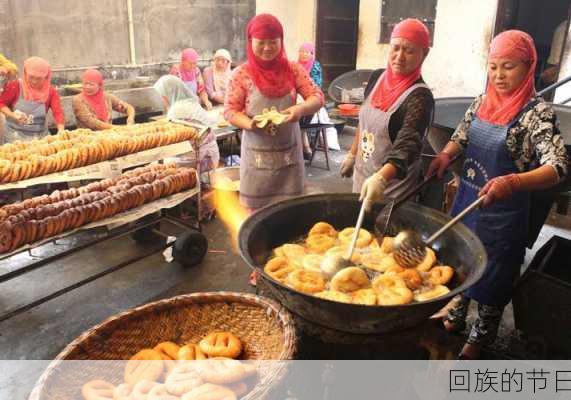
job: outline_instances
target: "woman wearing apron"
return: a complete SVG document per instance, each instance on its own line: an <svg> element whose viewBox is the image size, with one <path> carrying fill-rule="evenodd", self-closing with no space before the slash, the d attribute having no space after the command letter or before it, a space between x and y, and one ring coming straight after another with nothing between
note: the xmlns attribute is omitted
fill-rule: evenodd
<svg viewBox="0 0 571 400"><path fill-rule="evenodd" d="M422 80L421 73L422 64L428 54L429 42L429 31L423 23L415 19L407 19L396 25L391 35L388 66L376 83L371 95L367 97L361 108L359 116L359 126L351 150L341 166L341 175L345 177L353 176L353 192L361 192L361 200L365 202L365 206L368 212L374 203L382 200L384 196L398 196L407 191L418 182L421 172L421 164L420 155L424 134L430 123L434 104L432 93Z"/></svg>
<svg viewBox="0 0 571 400"><path fill-rule="evenodd" d="M244 130L241 146L240 191L240 200L242 205L250 209L257 209L279 200L300 195L304 192L305 171L302 153L301 135L298 121L301 116L314 114L323 104L323 95L300 64L288 61L283 45L283 29L281 24L273 15L262 14L252 18L247 27L247 63L240 66L233 72L225 100L225 117L231 124ZM273 106L287 115L286 122L278 127L275 136L254 126L252 117ZM297 92L305 99L302 103L296 104Z"/></svg>
<svg viewBox="0 0 571 400"><path fill-rule="evenodd" d="M24 62L23 78L17 81L12 81L7 84L5 90L7 92L0 104L0 109L7 117L5 142L12 142L16 140L28 141L42 137L48 134L46 114L51 108L58 131L64 131L64 116L56 89L50 84L51 74L51 69L47 61L39 57L31 57Z"/></svg>
<svg viewBox="0 0 571 400"><path fill-rule="evenodd" d="M170 74L179 77L185 84L189 88L191 92L199 97L206 109L210 110L212 108L212 104L209 99L201 72L197 65L199 57L198 53L193 48L186 48L181 53L181 60L180 64L174 65L171 69Z"/></svg>
<svg viewBox="0 0 571 400"><path fill-rule="evenodd" d="M480 196L486 196L482 209L472 212L462 222L476 233L486 247L488 262L483 277L463 295L457 304L450 309L444 323L448 331L462 331L465 327L468 308L471 298L478 303L478 316L459 357L470 359L479 358L481 347L495 340L504 308L511 300L514 281L518 277L524 258L529 229L530 191L549 188L558 183L567 173L567 156L563 141L558 130L553 109L535 94L534 79L537 57L532 37L523 32L513 30L500 33L491 43L488 65L488 82L485 95L477 97L445 148L431 163L428 174L437 171L441 177L453 156L463 150L466 156L461 181L451 215L457 214Z"/></svg>

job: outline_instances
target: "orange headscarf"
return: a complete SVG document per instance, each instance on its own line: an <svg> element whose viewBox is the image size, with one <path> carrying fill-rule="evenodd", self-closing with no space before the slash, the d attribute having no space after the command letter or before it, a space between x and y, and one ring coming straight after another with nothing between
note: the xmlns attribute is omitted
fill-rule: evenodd
<svg viewBox="0 0 571 400"><path fill-rule="evenodd" d="M50 79L51 81L51 67L47 61L39 57L33 56L24 61L24 68L22 82L23 94L25 100L43 103L47 102L51 86ZM36 77L43 77L44 79L42 86L38 89L32 88L29 82L29 78L30 74Z"/></svg>
<svg viewBox="0 0 571 400"><path fill-rule="evenodd" d="M501 33L494 38L490 47L489 60L501 58L528 63L529 67L527 74L520 87L515 90L511 93L506 95L500 95L492 83L488 81L485 97L477 113L478 117L490 123L498 125L506 125L513 120L520 111L530 100L535 94L534 75L537 62L537 54L533 39L527 33L517 30L510 30Z"/></svg>
<svg viewBox="0 0 571 400"><path fill-rule="evenodd" d="M94 111L98 119L102 121L107 122L109 117L107 105L105 101L105 97L103 87L103 77L99 71L91 69L84 72L82 76L82 83L85 85L86 82L94 83L98 85L99 89L97 93L90 95L86 93L84 88L82 92L82 96Z"/></svg>
<svg viewBox="0 0 571 400"><path fill-rule="evenodd" d="M371 102L374 107L386 112L404 92L420 78L422 62L414 71L407 75L402 75L394 72L389 62L386 71L381 75L379 84L372 96ZM403 38L423 48L429 48L430 38L428 29L422 22L417 19L405 19L396 25L392 31L391 38Z"/></svg>

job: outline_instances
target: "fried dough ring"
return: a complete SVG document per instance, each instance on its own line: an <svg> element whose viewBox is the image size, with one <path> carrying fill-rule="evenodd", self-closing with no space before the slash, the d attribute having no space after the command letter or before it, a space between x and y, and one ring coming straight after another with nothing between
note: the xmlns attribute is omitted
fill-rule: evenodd
<svg viewBox="0 0 571 400"><path fill-rule="evenodd" d="M446 285L452 278L454 274L454 269L449 266L436 266L429 270L428 273L429 275L427 280L433 285Z"/></svg>
<svg viewBox="0 0 571 400"><path fill-rule="evenodd" d="M422 284L422 278L419 272L415 269L405 269L401 272L397 273L397 276L401 277L404 281L406 285L409 289L414 291L419 288Z"/></svg>
<svg viewBox="0 0 571 400"><path fill-rule="evenodd" d="M421 263L416 266L416 269L423 272L429 271L436 262L436 255L434 251L430 248L426 246L426 254L424 259Z"/></svg>
<svg viewBox="0 0 571 400"><path fill-rule="evenodd" d="M348 247L348 245L338 245L340 246L335 246L331 248L325 253L325 257L329 257L338 256L345 257L347 253ZM362 255L356 251L354 251L352 256L351 258L351 262L355 264L360 264Z"/></svg>
<svg viewBox="0 0 571 400"><path fill-rule="evenodd" d="M334 247L336 243L336 239L332 237L325 234L313 234L315 235L308 236L306 240L306 244L309 250L320 254L324 253L331 248Z"/></svg>
<svg viewBox="0 0 571 400"><path fill-rule="evenodd" d="M131 396L133 400L149 400L149 395L152 389L158 386L162 386L161 384L156 382L152 380L141 380L135 384L132 391Z"/></svg>
<svg viewBox="0 0 571 400"><path fill-rule="evenodd" d="M352 303L356 304L367 305L377 305L377 295L374 290L370 288L362 289L356 291L352 293Z"/></svg>
<svg viewBox="0 0 571 400"><path fill-rule="evenodd" d="M308 234L308 236L310 236L318 234L323 234L329 236L333 238L337 238L338 233L333 226L326 222L317 222L317 223L313 225Z"/></svg>
<svg viewBox="0 0 571 400"><path fill-rule="evenodd" d="M370 287L371 283L366 273L360 267L347 267L337 272L333 277L330 283L331 290L347 293Z"/></svg>
<svg viewBox="0 0 571 400"><path fill-rule="evenodd" d="M287 258L283 257L275 257L267 262L264 268L264 272L277 281L284 283L287 279L288 275L297 268L291 265Z"/></svg>
<svg viewBox="0 0 571 400"><path fill-rule="evenodd" d="M194 363L184 363L174 368L168 376L165 382L166 388L170 394L177 396L181 396L204 383L203 379L200 376Z"/></svg>
<svg viewBox="0 0 571 400"><path fill-rule="evenodd" d="M203 360L208 359L208 356L201 350L199 345L193 344L186 344L180 348L176 358L179 360Z"/></svg>
<svg viewBox="0 0 571 400"><path fill-rule="evenodd" d="M361 255L360 260L361 264L367 268L376 271L380 272L384 272L390 267L396 264L396 262L392 256L393 255L388 255L378 250Z"/></svg>
<svg viewBox="0 0 571 400"><path fill-rule="evenodd" d="M418 292L414 296L415 301L419 302L428 301L444 295L450 292L449 288L443 285L437 285L432 288L428 290Z"/></svg>
<svg viewBox="0 0 571 400"><path fill-rule="evenodd" d="M360 229L357 239L356 243L356 247L359 248L367 247L373 238L371 234L365 229ZM349 227L339 232L338 239L344 244L349 245L351 242L355 228Z"/></svg>
<svg viewBox="0 0 571 400"><path fill-rule="evenodd" d="M296 244L290 244L288 243L281 246L281 250L283 255L289 260L292 265L299 267L301 267L303 258L307 253L305 248L303 246Z"/></svg>
<svg viewBox="0 0 571 400"><path fill-rule="evenodd" d="M235 358L239 356L242 351L242 343L236 336L229 332L212 332L199 342L199 346L202 351L210 357L218 357Z"/></svg>
<svg viewBox="0 0 571 400"><path fill-rule="evenodd" d="M315 294L314 295L314 296L319 298L328 300L333 301L345 303L351 303L353 298L349 295L345 293L337 291L331 290L327 290L325 291L319 292Z"/></svg>
<svg viewBox="0 0 571 400"><path fill-rule="evenodd" d="M320 254L308 254L303 258L302 265L302 266L305 270L312 271L320 273L321 272L321 268L320 267L322 262L324 258L324 255Z"/></svg>
<svg viewBox="0 0 571 400"><path fill-rule="evenodd" d="M163 360L176 360L180 349L180 346L172 342L166 341L168 342L163 342L156 345L153 349L154 350L160 353Z"/></svg>
<svg viewBox="0 0 571 400"><path fill-rule="evenodd" d="M239 381L246 377L246 371L241 361L220 357L207 360L196 362L195 368L200 376L204 381L216 384L227 384Z"/></svg>
<svg viewBox="0 0 571 400"><path fill-rule="evenodd" d="M406 287L401 287L396 286L392 287L384 287L381 292L377 294L377 300L378 304L382 306L399 305L407 304L412 302L414 298L412 291Z"/></svg>
<svg viewBox="0 0 571 400"><path fill-rule="evenodd" d="M405 281L400 276L392 274L388 274L384 274L379 276L373 280L372 284L372 288L378 293L382 292L384 289L396 287L407 288Z"/></svg>
<svg viewBox="0 0 571 400"><path fill-rule="evenodd" d="M196 388L182 396L180 400L237 400L236 396L233 391L225 387L209 383L206 383Z"/></svg>
<svg viewBox="0 0 571 400"><path fill-rule="evenodd" d="M135 354L127 363L124 374L124 381L129 384L134 385L141 381L157 381L163 372L164 366L161 353L158 352L152 349L144 349Z"/></svg>
<svg viewBox="0 0 571 400"><path fill-rule="evenodd" d="M290 273L287 278L287 283L293 288L301 292L308 293L315 293L323 291L325 288L325 281L320 273L309 271L302 269L297 269Z"/></svg>
<svg viewBox="0 0 571 400"><path fill-rule="evenodd" d="M85 400L113 400L113 393L115 389L114 385L108 382L101 380L93 380L86 383L82 386L81 393Z"/></svg>

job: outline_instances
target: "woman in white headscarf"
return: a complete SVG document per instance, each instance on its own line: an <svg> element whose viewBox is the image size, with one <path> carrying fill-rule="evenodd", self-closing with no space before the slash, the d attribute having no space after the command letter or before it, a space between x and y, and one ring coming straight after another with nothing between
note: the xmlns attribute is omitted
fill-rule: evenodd
<svg viewBox="0 0 571 400"><path fill-rule="evenodd" d="M226 91L226 88L231 76L231 66L232 58L228 50L224 49L218 49L214 56L213 65L204 69L203 74L206 90L211 101L219 104L223 104Z"/></svg>
<svg viewBox="0 0 571 400"><path fill-rule="evenodd" d="M158 80L154 85L154 89L161 95L167 119L171 120L178 119L191 121L192 120L196 121L206 126L215 127L217 123L217 117L208 114L200 105L198 97L188 88L180 78L172 75L165 75ZM217 167L220 159L219 151L215 136L211 131L203 140L200 145L199 154L202 172L208 171Z"/></svg>

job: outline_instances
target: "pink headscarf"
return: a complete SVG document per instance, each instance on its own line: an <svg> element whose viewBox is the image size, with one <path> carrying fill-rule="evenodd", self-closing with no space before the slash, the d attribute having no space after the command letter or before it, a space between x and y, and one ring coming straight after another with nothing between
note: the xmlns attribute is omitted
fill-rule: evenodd
<svg viewBox="0 0 571 400"><path fill-rule="evenodd" d="M51 85L50 81L51 79L51 69L49 63L45 60L39 57L33 56L24 61L24 70L23 77L21 81L22 83L23 93L25 100L43 103L47 102L49 96ZM31 75L37 77L43 77L44 79L41 88L38 89L32 88L29 82L29 76Z"/></svg>
<svg viewBox="0 0 571 400"><path fill-rule="evenodd" d="M512 121L520 111L529 101L535 94L534 75L537 62L537 54L533 39L527 33L517 30L508 30L497 35L493 40L490 47L489 60L502 58L528 63L529 67L527 74L520 87L515 90L510 94L504 95L499 94L496 89L490 81L488 81L485 97L477 113L478 117L493 124L500 125L505 125Z"/></svg>
<svg viewBox="0 0 571 400"><path fill-rule="evenodd" d="M315 46L308 42L302 45L299 50L304 50L311 54L311 56L309 60L304 62L298 59L298 62L303 66L305 70L309 73L313 67L315 59Z"/></svg>
<svg viewBox="0 0 571 400"><path fill-rule="evenodd" d="M402 94L420 78L421 74L422 63L413 71L407 75L402 75L393 71L389 62L387 69L380 78L380 81L372 97L371 101L373 106L383 111L387 111ZM422 22L417 19L405 19L396 25L392 31L391 38L403 38L423 48L428 48L430 43L430 37L428 29Z"/></svg>
<svg viewBox="0 0 571 400"><path fill-rule="evenodd" d="M196 78L196 66L189 70L184 69L183 64L186 60L195 64L199 59L199 55L194 49L190 48L185 48L181 53L181 63L179 66L179 74L181 79L186 82L194 81Z"/></svg>
<svg viewBox="0 0 571 400"><path fill-rule="evenodd" d="M270 14L260 14L251 19L246 28L247 38L247 66L255 85L263 95L271 98L282 97L291 92L295 87L295 76L286 55L283 40L284 34L282 25L276 17ZM274 59L267 61L257 58L254 53L252 47L252 38L261 39L281 39L281 50Z"/></svg>
<svg viewBox="0 0 571 400"><path fill-rule="evenodd" d="M82 83L85 85L86 82L94 83L98 85L99 89L97 93L93 95L89 95L85 92L84 88L82 92L82 96L95 112L98 119L102 121L107 122L109 117L107 105L105 101L103 86L103 77L99 71L91 69L84 72L82 76Z"/></svg>

